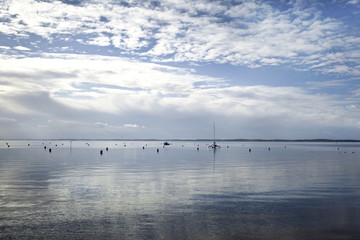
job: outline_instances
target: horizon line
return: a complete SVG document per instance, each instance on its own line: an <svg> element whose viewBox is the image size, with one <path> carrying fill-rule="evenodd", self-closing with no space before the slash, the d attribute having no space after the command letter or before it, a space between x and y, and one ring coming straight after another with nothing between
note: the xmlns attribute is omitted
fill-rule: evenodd
<svg viewBox="0 0 360 240"><path fill-rule="evenodd" d="M46 140L69 141L125 141L209 141L213 143L214 139L210 139L206 138L202 139L192 139L170 138L143 138L145 139L138 138L134 139L128 138L17 138L11 139L7 138L3 138L2 141L21 141L19 140L26 141L24 140L31 141L42 141ZM306 139L266 139L256 138L254 139L231 138L227 139L216 139L214 141L223 142L360 142L360 139L328 139L324 138Z"/></svg>

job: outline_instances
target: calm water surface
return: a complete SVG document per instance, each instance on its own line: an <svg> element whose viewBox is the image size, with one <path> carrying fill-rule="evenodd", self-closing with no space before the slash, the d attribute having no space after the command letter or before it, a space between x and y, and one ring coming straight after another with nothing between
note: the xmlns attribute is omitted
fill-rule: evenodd
<svg viewBox="0 0 360 240"><path fill-rule="evenodd" d="M360 239L360 145L352 143L280 143L219 142L222 148L215 151L208 149L205 142L172 142L171 146L163 148L161 142L85 141L75 141L71 143L66 141L8 141L9 148L3 140L0 144L0 239Z"/></svg>

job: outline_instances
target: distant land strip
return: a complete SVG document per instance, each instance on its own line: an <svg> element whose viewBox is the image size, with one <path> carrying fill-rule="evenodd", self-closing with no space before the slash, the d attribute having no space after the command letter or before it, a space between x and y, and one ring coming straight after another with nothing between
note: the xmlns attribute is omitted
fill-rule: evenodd
<svg viewBox="0 0 360 240"><path fill-rule="evenodd" d="M28 139L0 139L4 141L8 140L27 141L187 141L204 142L208 141L209 143L215 140L214 139L173 139L169 138L163 139L120 139L122 138L116 139L101 139L93 138L95 139L79 138L59 138L37 139L32 139L26 138ZM218 142L360 142L360 140L350 139L215 139Z"/></svg>

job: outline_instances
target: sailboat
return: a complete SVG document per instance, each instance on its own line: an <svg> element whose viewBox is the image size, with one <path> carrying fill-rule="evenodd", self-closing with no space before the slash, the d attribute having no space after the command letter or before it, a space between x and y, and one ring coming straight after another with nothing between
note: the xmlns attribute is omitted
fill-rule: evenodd
<svg viewBox="0 0 360 240"><path fill-rule="evenodd" d="M217 145L215 139L215 122L213 122L213 127L214 135L214 139L213 144L209 145L209 148L213 148L215 151L216 148L220 148L220 145Z"/></svg>

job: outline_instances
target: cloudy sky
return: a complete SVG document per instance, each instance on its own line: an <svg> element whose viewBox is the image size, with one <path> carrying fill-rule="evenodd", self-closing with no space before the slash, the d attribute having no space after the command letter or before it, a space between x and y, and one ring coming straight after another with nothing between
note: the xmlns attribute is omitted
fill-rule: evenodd
<svg viewBox="0 0 360 240"><path fill-rule="evenodd" d="M286 138L290 139L313 138L360 139L360 17L360 0L332 0L324 1L296 0L291 1L189 0L126 0L122 1L100 0L0 0L0 138L212 138L212 123L216 122L217 138Z"/></svg>

